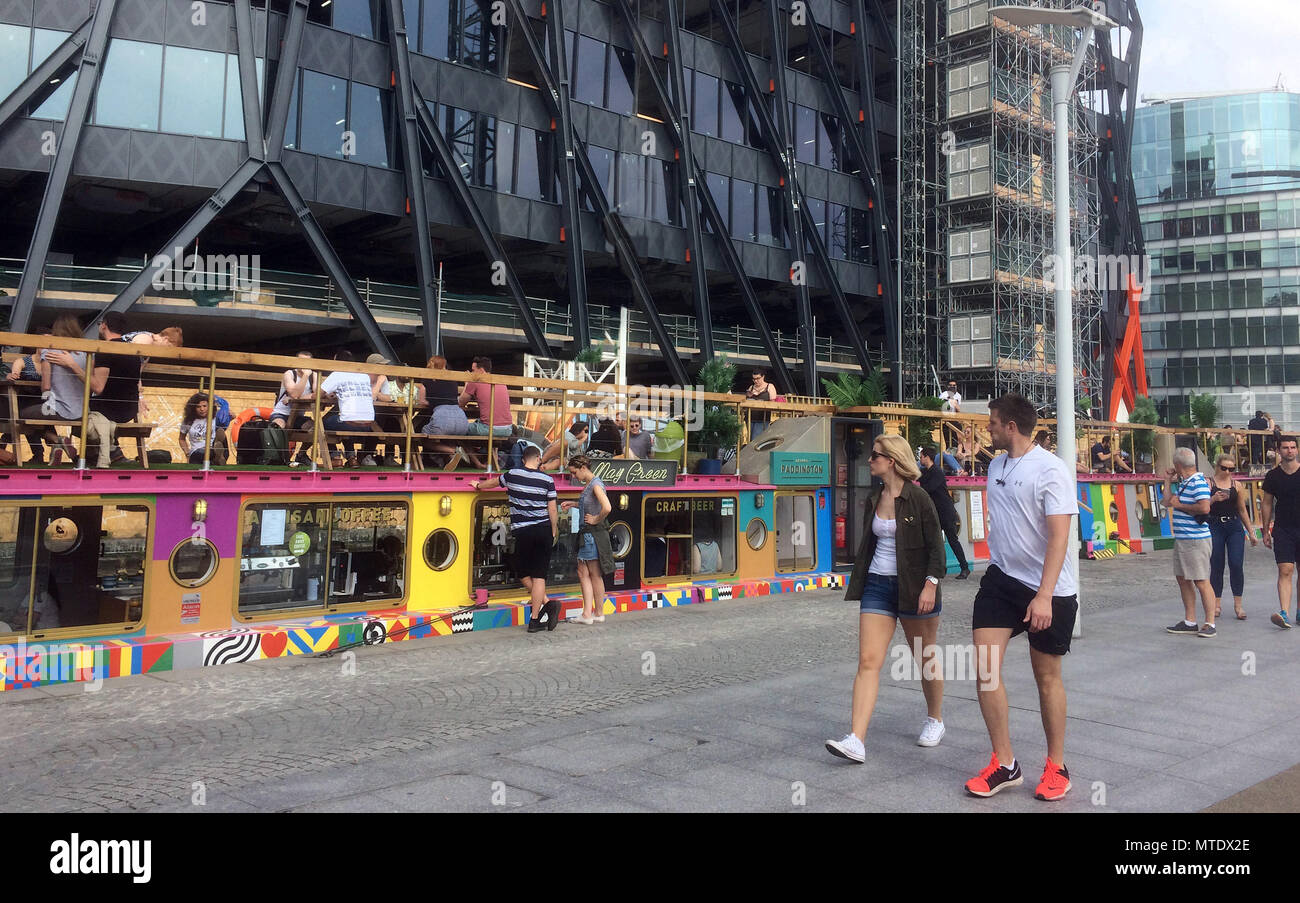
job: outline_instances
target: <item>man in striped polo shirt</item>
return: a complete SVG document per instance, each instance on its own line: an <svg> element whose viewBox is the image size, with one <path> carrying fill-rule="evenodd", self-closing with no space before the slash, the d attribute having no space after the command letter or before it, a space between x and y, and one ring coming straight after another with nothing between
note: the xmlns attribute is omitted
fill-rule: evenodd
<svg viewBox="0 0 1300 903"><path fill-rule="evenodd" d="M1215 596L1209 580L1212 543L1207 517L1211 503L1211 489L1205 476L1196 469L1196 454L1191 448L1181 447L1175 450L1173 457L1174 469L1169 471L1162 492L1162 504L1170 509L1174 540L1174 569L1185 610L1185 619L1167 628L1168 633L1178 635L1197 635L1208 639L1215 636ZM1201 596L1205 612L1205 623L1197 629L1195 604L1197 590Z"/></svg>
<svg viewBox="0 0 1300 903"><path fill-rule="evenodd" d="M528 624L528 632L536 632L542 629L553 630L558 623L560 610L559 600L546 602L546 582L552 550L558 537L558 519L557 496L553 478L539 469L541 452L535 445L528 445L523 453L523 466L481 481L471 481L470 486L477 491L503 486L507 491L511 514L511 530L515 543L514 568L516 575L530 592L532 616Z"/></svg>

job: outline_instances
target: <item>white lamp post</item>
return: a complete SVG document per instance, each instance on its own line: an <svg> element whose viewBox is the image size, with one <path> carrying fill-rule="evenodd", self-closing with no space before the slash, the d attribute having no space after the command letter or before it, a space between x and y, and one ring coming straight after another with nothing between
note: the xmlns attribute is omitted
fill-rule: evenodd
<svg viewBox="0 0 1300 903"><path fill-rule="evenodd" d="M1054 212L1057 424L1057 451L1067 468L1072 489L1077 500L1077 446L1075 423L1073 272L1070 221L1070 171L1068 150L1069 108L1075 93L1075 85L1096 31L1107 32L1119 24L1091 6L1068 9L1000 5L989 8L989 15L1019 26L1047 25L1072 26L1085 29L1076 47L1071 65L1054 65L1050 71L1054 119ZM1078 573L1077 555L1067 555L1066 566ZM1080 619L1076 617L1075 636L1081 633Z"/></svg>

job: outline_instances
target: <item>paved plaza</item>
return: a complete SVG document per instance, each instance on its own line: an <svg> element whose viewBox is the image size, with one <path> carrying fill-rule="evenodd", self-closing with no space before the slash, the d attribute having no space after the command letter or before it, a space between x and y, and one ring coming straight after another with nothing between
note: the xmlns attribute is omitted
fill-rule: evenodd
<svg viewBox="0 0 1300 903"><path fill-rule="evenodd" d="M1275 601L1271 553L1247 549L1247 622L1234 620L1229 599L1215 640L1169 636L1162 629L1180 615L1168 551L1081 564L1085 589L1084 634L1064 664L1070 706L1066 758L1075 787L1063 803L1045 804L1031 798L1045 752L1025 640L1014 640L1006 671L1013 737L1027 782L990 800L967 798L961 785L988 762L989 746L971 680L947 682L944 741L932 750L913 745L925 714L919 681L884 678L863 766L829 756L822 741L845 734L857 645L857 607L835 591L769 596L612 616L601 626L564 625L551 634L507 629L358 649L354 656L285 659L113 679L95 693L75 685L0 693L0 727L7 753L0 767L0 811L74 811L1162 811L1296 809L1300 788L1295 772L1257 786L1300 763L1300 718L1291 702L1300 679L1300 631L1280 631L1267 622ZM967 644L976 581L945 581L940 643Z"/></svg>

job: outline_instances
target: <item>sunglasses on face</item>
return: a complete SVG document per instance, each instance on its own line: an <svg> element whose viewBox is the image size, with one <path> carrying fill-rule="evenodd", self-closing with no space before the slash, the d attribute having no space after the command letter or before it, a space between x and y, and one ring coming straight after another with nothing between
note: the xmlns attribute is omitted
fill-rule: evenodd
<svg viewBox="0 0 1300 903"><path fill-rule="evenodd" d="M868 460L885 459L889 459L889 456L887 454L879 452L873 450L868 457Z"/></svg>
<svg viewBox="0 0 1300 903"><path fill-rule="evenodd" d="M1229 472L1236 471L1236 466L1221 465L1219 469Z"/></svg>

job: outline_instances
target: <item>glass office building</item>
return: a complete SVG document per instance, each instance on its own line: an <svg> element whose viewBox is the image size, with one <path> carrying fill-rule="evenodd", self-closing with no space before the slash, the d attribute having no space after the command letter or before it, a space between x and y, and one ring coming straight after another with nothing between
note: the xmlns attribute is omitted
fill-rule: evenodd
<svg viewBox="0 0 1300 903"><path fill-rule="evenodd" d="M893 303L877 269L885 216L894 210L895 83L890 18L855 23L855 3L831 0L774 38L764 3L691 0L566 0L560 4L479 0L401 0L414 101L430 114L417 125L428 241L448 294L505 296L491 249L495 241L518 277L517 302L531 298L559 352L572 354L582 333L598 338L618 325L608 314L647 296L692 370L707 356L698 314L706 310L715 335L754 335L756 310L776 334L783 363L808 375L806 348L823 364L832 348L878 363L888 355L884 305ZM261 126L269 139L280 95L283 139L276 155L352 279L413 287L437 278L418 271L420 241L405 162L400 78L388 0L309 0L236 0L196 5L178 0L115 0L104 46L102 72L76 135L72 172L58 197L41 200L49 160L38 137L68 115L77 77L77 56L55 90L0 125L0 251L7 272L21 271L38 225L54 231L47 254L33 266L123 267L166 249L169 237L253 152L245 136L250 85L241 84L239 12L246 9ZM263 269L321 275L320 250L297 231L296 210L260 178L238 190L200 237L203 251L260 254ZM0 4L0 100L90 20L86 0L14 0ZM464 342L447 333L454 356L494 348L509 356L529 349L527 328L483 331ZM191 313L237 347L248 331L218 324L217 307ZM552 60L557 14L563 12L564 79ZM285 286L274 300L309 306L313 293ZM330 342L358 338L304 319ZM648 368L664 357L644 342L639 353ZM563 83L562 117L546 85ZM753 338L754 364L774 355ZM421 342L419 323L403 338L412 350ZM292 71L284 71L297 34L301 37Z"/></svg>
<svg viewBox="0 0 1300 903"><path fill-rule="evenodd" d="M1142 303L1143 342L1152 398L1169 423L1188 411L1188 396L1208 392L1219 397L1224 423L1242 427L1257 409L1267 410L1287 428L1300 428L1300 404L1291 400L1300 389L1300 94L1272 91L1163 101L1139 109L1134 123L1133 172L1150 266L1149 284Z"/></svg>

